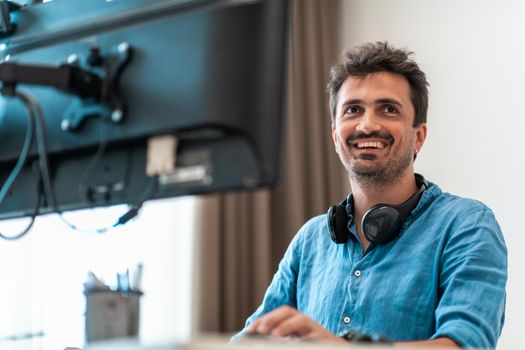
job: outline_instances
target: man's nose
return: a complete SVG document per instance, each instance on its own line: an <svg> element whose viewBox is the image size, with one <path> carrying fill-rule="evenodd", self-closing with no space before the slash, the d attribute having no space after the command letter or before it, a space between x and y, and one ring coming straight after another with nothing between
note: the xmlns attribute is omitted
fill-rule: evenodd
<svg viewBox="0 0 525 350"><path fill-rule="evenodd" d="M356 131L359 131L364 133L367 134L372 132L381 130L381 126L380 121L377 115L372 111L366 111L361 117L356 127Z"/></svg>

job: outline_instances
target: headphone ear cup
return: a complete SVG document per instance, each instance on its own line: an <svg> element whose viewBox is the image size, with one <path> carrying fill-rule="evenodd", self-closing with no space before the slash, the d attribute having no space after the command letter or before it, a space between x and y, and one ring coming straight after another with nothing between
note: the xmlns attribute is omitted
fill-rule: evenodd
<svg viewBox="0 0 525 350"><path fill-rule="evenodd" d="M396 209L395 207L381 204L372 207L364 214L361 225L362 231L369 242L377 244L385 244L394 239L399 232L401 225L404 220Z"/></svg>
<svg viewBox="0 0 525 350"><path fill-rule="evenodd" d="M334 242L339 244L347 242L349 238L347 224L348 226L348 218L345 205L335 205L330 207L327 214L328 226L331 238Z"/></svg>

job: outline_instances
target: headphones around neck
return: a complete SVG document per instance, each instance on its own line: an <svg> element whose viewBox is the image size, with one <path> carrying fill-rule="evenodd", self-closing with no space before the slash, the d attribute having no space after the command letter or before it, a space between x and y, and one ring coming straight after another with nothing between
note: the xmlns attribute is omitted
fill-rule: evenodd
<svg viewBox="0 0 525 350"><path fill-rule="evenodd" d="M362 231L366 238L369 242L381 245L388 243L396 237L399 233L402 225L410 214L416 207L422 194L428 187L426 180L419 174L415 174L416 180L419 190L404 202L398 205L380 204L375 205L367 210L362 219L361 225ZM347 242L349 237L348 226L349 217L346 208L348 204L349 196L338 205L334 205L329 208L327 214L327 218L328 226L331 238L334 242L339 244Z"/></svg>

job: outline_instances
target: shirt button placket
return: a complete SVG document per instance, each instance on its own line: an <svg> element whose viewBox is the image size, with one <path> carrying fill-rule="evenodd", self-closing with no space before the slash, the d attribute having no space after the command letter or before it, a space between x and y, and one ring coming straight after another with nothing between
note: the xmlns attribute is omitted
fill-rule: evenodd
<svg viewBox="0 0 525 350"><path fill-rule="evenodd" d="M354 302L350 306L345 313L347 314L342 317L343 324L344 323L347 327L352 321L352 320L350 316L347 315L353 314L352 313L355 306L355 296L357 295L359 287L358 286L359 283L354 283L352 282L352 278L350 278L349 281L349 292L352 297L351 298ZM355 278L359 278L362 274L361 270L357 269L353 271L353 274Z"/></svg>
<svg viewBox="0 0 525 350"><path fill-rule="evenodd" d="M343 323L346 325L350 324L352 320L351 319L349 316L344 316L343 319ZM360 277L361 275L361 271L359 270L355 270L353 274L354 274L355 277ZM349 289L352 290L352 288Z"/></svg>

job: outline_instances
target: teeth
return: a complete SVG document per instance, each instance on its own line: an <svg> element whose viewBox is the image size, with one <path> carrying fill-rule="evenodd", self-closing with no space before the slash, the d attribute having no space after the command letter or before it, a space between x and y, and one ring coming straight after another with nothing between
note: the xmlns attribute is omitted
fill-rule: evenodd
<svg viewBox="0 0 525 350"><path fill-rule="evenodd" d="M355 146L358 148L376 148L381 149L385 148L385 144L381 142L360 142Z"/></svg>

